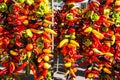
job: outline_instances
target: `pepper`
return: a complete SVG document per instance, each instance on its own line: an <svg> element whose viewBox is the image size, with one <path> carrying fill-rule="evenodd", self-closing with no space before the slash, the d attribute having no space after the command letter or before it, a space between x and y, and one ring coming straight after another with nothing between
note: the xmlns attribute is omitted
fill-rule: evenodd
<svg viewBox="0 0 120 80"><path fill-rule="evenodd" d="M44 21L43 19L43 23L52 24L54 23L50 21L45 19Z"/></svg>
<svg viewBox="0 0 120 80"><path fill-rule="evenodd" d="M7 3L0 3L0 11L3 12L7 11L7 7L8 8L6 4Z"/></svg>
<svg viewBox="0 0 120 80"><path fill-rule="evenodd" d="M27 60L26 62L25 62L21 65L15 69L14 73L15 73L25 68L28 64Z"/></svg>
<svg viewBox="0 0 120 80"><path fill-rule="evenodd" d="M84 32L87 33L91 33L92 31L92 27L89 27L85 29Z"/></svg>
<svg viewBox="0 0 120 80"><path fill-rule="evenodd" d="M99 15L97 13L93 13L91 16L91 20L94 21L100 20L98 19L100 18Z"/></svg>
<svg viewBox="0 0 120 80"><path fill-rule="evenodd" d="M79 59L83 57L82 55L72 55L74 56L71 58L77 59L75 58L79 58Z"/></svg>
<svg viewBox="0 0 120 80"><path fill-rule="evenodd" d="M78 42L74 40L70 40L70 43L76 45L77 47L81 47L80 46Z"/></svg>
<svg viewBox="0 0 120 80"><path fill-rule="evenodd" d="M111 72L108 68L104 67L106 68L103 68L103 71L106 73L111 74Z"/></svg>
<svg viewBox="0 0 120 80"><path fill-rule="evenodd" d="M25 35L31 38L33 37L33 34L31 30L30 29L26 29L25 31Z"/></svg>
<svg viewBox="0 0 120 80"><path fill-rule="evenodd" d="M43 52L47 54L50 54L51 53L51 49L43 49Z"/></svg>
<svg viewBox="0 0 120 80"><path fill-rule="evenodd" d="M30 63L30 67L33 73L34 79L36 80L37 78L37 73L33 64Z"/></svg>
<svg viewBox="0 0 120 80"><path fill-rule="evenodd" d="M10 62L9 68L9 72L12 73L13 73L13 72L15 69L15 64L12 62Z"/></svg>
<svg viewBox="0 0 120 80"><path fill-rule="evenodd" d="M44 78L46 78L48 71L48 69L43 69L43 70L42 74Z"/></svg>
<svg viewBox="0 0 120 80"><path fill-rule="evenodd" d="M46 38L47 39L51 42L52 41L51 37L48 33L44 32L43 35L43 39Z"/></svg>
<svg viewBox="0 0 120 80"><path fill-rule="evenodd" d="M38 68L40 71L42 67L43 67L44 63L44 61L43 60L39 63Z"/></svg>
<svg viewBox="0 0 120 80"><path fill-rule="evenodd" d="M24 3L26 1L24 0L14 0L18 3Z"/></svg>
<svg viewBox="0 0 120 80"><path fill-rule="evenodd" d="M45 32L52 34L56 36L57 34L55 31L49 28L44 28Z"/></svg>
<svg viewBox="0 0 120 80"><path fill-rule="evenodd" d="M64 39L59 43L58 48L60 48L65 44L69 42L69 40L68 39Z"/></svg>
<svg viewBox="0 0 120 80"><path fill-rule="evenodd" d="M18 54L18 53L12 50L10 50L10 54L13 56L17 56Z"/></svg>
<svg viewBox="0 0 120 80"><path fill-rule="evenodd" d="M47 69L51 68L51 65L49 63L45 62L43 65L44 70L45 69Z"/></svg>
<svg viewBox="0 0 120 80"><path fill-rule="evenodd" d="M31 28L30 30L34 33L37 34L42 34L44 31L39 30Z"/></svg>
<svg viewBox="0 0 120 80"><path fill-rule="evenodd" d="M29 5L30 5L34 4L34 0L25 0L25 3Z"/></svg>
<svg viewBox="0 0 120 80"><path fill-rule="evenodd" d="M67 62L67 64L66 62L64 66L67 68L71 67L72 65L72 63L71 62Z"/></svg>
<svg viewBox="0 0 120 80"><path fill-rule="evenodd" d="M0 71L0 75L5 74L6 74L8 70L9 69L5 68L1 70Z"/></svg>
<svg viewBox="0 0 120 80"><path fill-rule="evenodd" d="M72 77L76 78L76 75L72 69L70 69L70 73Z"/></svg>
<svg viewBox="0 0 120 80"><path fill-rule="evenodd" d="M74 18L73 19L73 14L72 13L68 13L66 16L66 19L69 20L73 20Z"/></svg>
<svg viewBox="0 0 120 80"><path fill-rule="evenodd" d="M104 37L104 35L96 30L92 30L92 33L99 39L103 39Z"/></svg>

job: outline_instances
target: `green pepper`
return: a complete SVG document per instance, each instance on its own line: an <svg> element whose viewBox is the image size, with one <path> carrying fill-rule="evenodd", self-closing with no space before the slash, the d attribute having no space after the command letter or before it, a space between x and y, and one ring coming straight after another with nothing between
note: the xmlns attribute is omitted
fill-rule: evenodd
<svg viewBox="0 0 120 80"><path fill-rule="evenodd" d="M26 1L24 0L14 0L18 3L24 3Z"/></svg>
<svg viewBox="0 0 120 80"><path fill-rule="evenodd" d="M91 15L91 19L92 21L96 21L99 20L100 17L99 16L97 13L93 13L93 15Z"/></svg>
<svg viewBox="0 0 120 80"><path fill-rule="evenodd" d="M28 37L32 38L33 36L33 34L30 29L26 29L25 33L27 34L24 34Z"/></svg>
<svg viewBox="0 0 120 80"><path fill-rule="evenodd" d="M102 31L107 32L108 32L108 28L106 27L102 27Z"/></svg>
<svg viewBox="0 0 120 80"><path fill-rule="evenodd" d="M50 71L49 73L48 71L47 76L50 77L52 76Z"/></svg>
<svg viewBox="0 0 120 80"><path fill-rule="evenodd" d="M65 35L64 37L66 38L70 38L70 35Z"/></svg>
<svg viewBox="0 0 120 80"><path fill-rule="evenodd" d="M81 14L83 12L80 10L78 10L78 14Z"/></svg>
<svg viewBox="0 0 120 80"><path fill-rule="evenodd" d="M7 7L8 8L6 3L0 3L0 11L3 12L7 11Z"/></svg>
<svg viewBox="0 0 120 80"><path fill-rule="evenodd" d="M89 47L92 43L89 39L86 39L85 43L84 41L85 46Z"/></svg>
<svg viewBox="0 0 120 80"><path fill-rule="evenodd" d="M37 16L42 17L44 14L43 10L36 10L36 12Z"/></svg>
<svg viewBox="0 0 120 80"><path fill-rule="evenodd" d="M60 25L62 28L65 24L66 23L61 23Z"/></svg>
<svg viewBox="0 0 120 80"><path fill-rule="evenodd" d="M116 26L119 25L120 25L120 12L113 12L113 15L112 16L114 20Z"/></svg>
<svg viewBox="0 0 120 80"><path fill-rule="evenodd" d="M66 16L66 19L69 20L73 20L73 14L72 13L68 13Z"/></svg>
<svg viewBox="0 0 120 80"><path fill-rule="evenodd" d="M75 34L71 35L70 36L71 39L75 39L77 37L74 35Z"/></svg>
<svg viewBox="0 0 120 80"><path fill-rule="evenodd" d="M30 5L34 4L34 0L26 0L26 4Z"/></svg>
<svg viewBox="0 0 120 80"><path fill-rule="evenodd" d="M111 9L104 9L104 15L105 15L109 16L110 10Z"/></svg>

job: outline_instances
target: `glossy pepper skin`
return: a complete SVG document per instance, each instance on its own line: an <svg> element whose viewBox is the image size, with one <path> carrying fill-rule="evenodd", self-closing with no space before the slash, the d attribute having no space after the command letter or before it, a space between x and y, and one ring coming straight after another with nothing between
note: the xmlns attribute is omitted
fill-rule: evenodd
<svg viewBox="0 0 120 80"><path fill-rule="evenodd" d="M52 42L51 35L53 35L57 36L57 33L53 30L48 27L53 24L51 21L51 9L49 5L49 0L36 0L38 1L32 0L0 0L0 35L0 65L3 67L5 67L5 69L0 70L0 77L6 79L7 75L8 76L14 79L14 78L18 79L15 76L19 74L20 75L21 75L20 71L22 70L26 70L26 74L29 78L30 70L34 71L33 72L34 78L35 80L38 79L40 72L45 72L47 73L51 67L50 63L49 62L53 56L51 52L51 46ZM48 66L49 63L49 67L45 66L41 66L41 61L45 62ZM42 79L47 78L47 74L43 74L44 78ZM50 79L52 79L52 76L49 76ZM46 57L44 58L43 55L48 57ZM5 75L6 76L4 77L3 75ZM38 20L41 19L40 21Z"/></svg>

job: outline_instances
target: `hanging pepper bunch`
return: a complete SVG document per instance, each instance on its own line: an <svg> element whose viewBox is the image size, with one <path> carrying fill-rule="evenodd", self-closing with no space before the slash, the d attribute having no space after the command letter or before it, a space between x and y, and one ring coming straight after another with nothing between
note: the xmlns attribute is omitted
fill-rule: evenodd
<svg viewBox="0 0 120 80"><path fill-rule="evenodd" d="M77 32L78 41L82 47L81 49L80 49L84 56L83 59L86 59L79 65L82 66L87 65L89 69L85 70L85 77L90 79L99 78L103 79L104 80L108 79L110 80L117 79L119 80L120 72L119 74L118 64L119 66L119 61L116 61L116 55L120 54L115 52L117 51L116 44L117 39L116 36L116 30L117 28L115 27L118 17L114 19L112 16L116 15L116 13L114 13L114 2L113 0L109 0L103 1L104 0L99 1L95 0L97 1L90 0L89 4L88 5L87 9L83 9L82 13L82 18L80 22L80 27ZM112 66L117 65L117 70ZM119 22L118 23L119 25Z"/></svg>
<svg viewBox="0 0 120 80"><path fill-rule="evenodd" d="M51 73L49 70L51 67L50 63L50 59L53 58L51 47L52 40L50 35L53 34L53 35L57 35L57 33L48 27L50 27L52 23L53 24L51 21L51 11L48 0L13 0L0 0L0 66L4 67L4 69L1 69L0 72L0 77L4 79L8 79L8 78L12 79L13 78L17 80L16 75L21 75L20 71L25 69L26 71L26 76L28 76L30 75L30 71L31 69L35 80L47 79L51 80L52 78ZM5 77L3 76L7 76L7 78Z"/></svg>
<svg viewBox="0 0 120 80"><path fill-rule="evenodd" d="M69 2L71 3L66 3L61 10L55 13L55 20L56 26L55 24L58 34L58 35L55 40L56 42L57 40L57 43L55 42L58 46L57 45L57 50L60 50L60 52L64 58L64 65L66 73L65 75L67 76L66 79L72 80L76 78L76 74L75 74L77 71L78 64L76 63L78 59L80 59L82 57L79 52L78 50L80 47L79 43L76 40L76 29L75 24L77 24L77 20L81 19L79 17L80 10L76 8L74 8L74 1L73 3ZM58 40L59 38L59 42Z"/></svg>

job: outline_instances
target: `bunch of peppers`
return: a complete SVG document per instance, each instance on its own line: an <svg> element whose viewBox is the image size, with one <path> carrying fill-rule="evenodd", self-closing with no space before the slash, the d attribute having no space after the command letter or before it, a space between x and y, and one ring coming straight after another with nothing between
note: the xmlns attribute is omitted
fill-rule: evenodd
<svg viewBox="0 0 120 80"><path fill-rule="evenodd" d="M55 39L56 44L58 44L58 49L62 54L64 56L64 60L65 64L64 65L66 70L66 74L69 74L72 78L70 79L74 79L75 77L75 73L74 75L71 73L76 72L73 68L75 66L87 66L87 68L84 72L86 78L92 79L99 78L103 80L119 80L120 78L120 67L119 44L119 17L120 5L119 7L120 0L115 0L117 1L111 0L90 0L88 4L88 7L84 9L74 8L75 2L70 0L70 2L66 0L67 3L59 10L55 12L55 19L56 27L58 30L58 36L56 41ZM75 60L79 60L81 61L80 63ZM69 79L68 75L67 78L68 79ZM71 41L75 40L74 41L74 42ZM57 43L60 42L59 44ZM58 39L59 37L59 41Z"/></svg>
<svg viewBox="0 0 120 80"><path fill-rule="evenodd" d="M53 23L51 21L51 11L48 0L0 0L0 66L4 67L2 68L4 69L0 69L0 78L4 80L9 80L7 79L14 80L18 80L18 77L16 77L23 74L19 72L22 70L23 70L27 71L25 72L26 76L29 76L30 74L30 69L32 72L35 80L40 80L44 79L48 80L52 80L52 75L50 71L51 67L50 61L53 56L51 49L52 40L51 38L51 34L56 36L57 34L56 32L49 28Z"/></svg>
<svg viewBox="0 0 120 80"><path fill-rule="evenodd" d="M119 25L119 21L117 16L119 13L118 5L116 8L116 3L117 5L119 4L119 0L113 1L115 0L90 0L87 8L82 10L82 14L81 18L82 18L80 22L79 23L80 28L78 29L77 34L78 40L81 45L81 53L84 55L82 63L80 63L80 67L81 66L87 65L88 68L84 71L86 79L87 78L91 79L99 78L103 80L119 80L120 78L120 72L119 63L120 59L118 49L119 39L118 34L119 36L118 30L119 30L117 26Z"/></svg>
<svg viewBox="0 0 120 80"><path fill-rule="evenodd" d="M74 7L74 3L68 2L62 7L62 9L60 10L55 12L55 21L56 25L55 26L57 27L55 27L57 31L58 35L55 39L55 43L57 46L58 44L57 49L60 53L61 54L62 54L64 61L64 63L63 67L65 68L65 72L66 80L75 80L76 76L77 68L79 65L76 63L78 59L82 58L82 56L79 52L80 45L79 44L76 40L76 29L78 28L73 25L77 24L77 20L81 19L79 17L81 11L78 9Z"/></svg>

